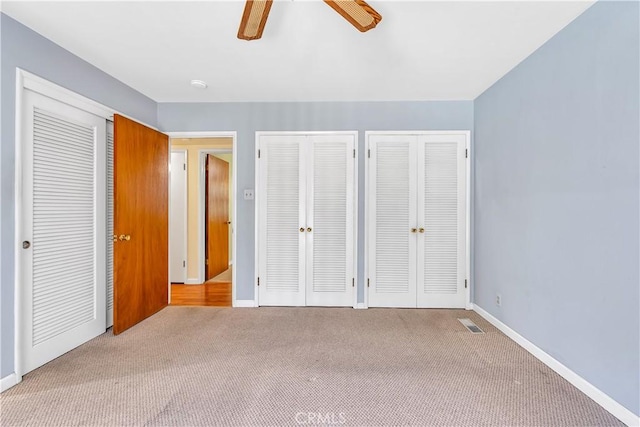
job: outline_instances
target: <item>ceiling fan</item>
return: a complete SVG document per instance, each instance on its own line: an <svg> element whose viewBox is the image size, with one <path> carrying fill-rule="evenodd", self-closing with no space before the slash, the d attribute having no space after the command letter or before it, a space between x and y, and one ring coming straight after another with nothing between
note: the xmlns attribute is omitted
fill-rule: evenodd
<svg viewBox="0 0 640 427"><path fill-rule="evenodd" d="M377 12L363 0L323 0L327 4L342 16L361 32L365 32L375 27L382 19L381 15ZM273 1L274 0L247 0L245 6L237 37L244 40L255 40L261 38Z"/></svg>

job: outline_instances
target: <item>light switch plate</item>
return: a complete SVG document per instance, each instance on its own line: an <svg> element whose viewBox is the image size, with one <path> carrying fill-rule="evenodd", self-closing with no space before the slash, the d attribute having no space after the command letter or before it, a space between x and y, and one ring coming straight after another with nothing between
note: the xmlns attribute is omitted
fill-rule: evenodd
<svg viewBox="0 0 640 427"><path fill-rule="evenodd" d="M244 200L254 200L254 190L252 189L245 189L244 192Z"/></svg>

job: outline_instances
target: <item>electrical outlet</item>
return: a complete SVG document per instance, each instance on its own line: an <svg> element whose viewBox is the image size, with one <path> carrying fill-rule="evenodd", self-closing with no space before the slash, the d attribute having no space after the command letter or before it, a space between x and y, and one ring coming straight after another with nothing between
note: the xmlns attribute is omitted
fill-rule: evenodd
<svg viewBox="0 0 640 427"><path fill-rule="evenodd" d="M501 294L497 293L499 294L496 294L496 305L499 307L501 307Z"/></svg>

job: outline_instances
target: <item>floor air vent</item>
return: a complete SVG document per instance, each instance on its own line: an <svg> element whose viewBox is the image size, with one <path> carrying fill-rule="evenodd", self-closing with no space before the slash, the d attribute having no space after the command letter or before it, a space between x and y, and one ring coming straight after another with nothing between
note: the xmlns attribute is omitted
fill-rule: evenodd
<svg viewBox="0 0 640 427"><path fill-rule="evenodd" d="M461 318L463 319L458 319L471 333L476 334L484 334L484 331L477 326L474 322L467 318Z"/></svg>

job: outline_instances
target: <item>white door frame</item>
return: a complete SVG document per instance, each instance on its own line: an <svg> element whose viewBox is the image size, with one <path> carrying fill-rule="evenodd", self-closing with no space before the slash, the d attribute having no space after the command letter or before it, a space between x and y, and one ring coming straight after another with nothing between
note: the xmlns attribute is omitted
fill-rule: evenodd
<svg viewBox="0 0 640 427"><path fill-rule="evenodd" d="M232 261L237 265L237 228L236 230L238 212L237 208L238 204L237 189L237 131L186 131L184 132L165 132L171 139L180 138L188 139L193 138L232 138L232 190L234 195L233 210L232 227L234 227L234 231L232 235ZM232 306L237 308L237 285L237 268L232 268ZM204 279L204 254L202 254L203 260L199 269L200 278ZM204 215L202 215L202 225L204 225ZM204 242L203 236L200 236L202 242ZM202 248L203 243L199 246ZM204 182L204 177L201 181Z"/></svg>
<svg viewBox="0 0 640 427"><path fill-rule="evenodd" d="M188 176L184 183L184 191L182 196L184 203L185 217L183 233L184 255L184 261L186 262L188 255L188 242L187 238L188 228L187 226L188 222L187 212L188 202ZM188 170L188 150L181 148L170 148L171 154L176 153L180 153L184 154L186 168L185 173L186 174ZM171 184L173 177L170 175L169 204L169 231L172 227L172 218L170 214L174 196L171 191ZM169 265L169 279L171 283L171 259ZM185 264L184 268L185 270L184 275L185 283L187 278L186 271L187 266ZM169 252L171 255L171 242L169 239ZM171 300L171 290L169 290L169 303Z"/></svg>
<svg viewBox="0 0 640 427"><path fill-rule="evenodd" d="M354 223L353 232L354 236L353 255L353 272L355 284L353 288L353 308L360 308L357 303L358 287L358 271L357 267L358 259L358 173L359 134L358 131L255 131L255 184L254 189L255 201L254 206L255 212L254 237L255 241L254 250L254 257L255 261L254 270L254 297L255 307L259 307L259 290L258 286L259 264L259 205L261 196L258 190L260 173L259 164L260 137L272 135L350 135L354 137L354 148L355 152L354 167L354 183L353 194L354 200L353 207ZM234 243L234 252L235 250L235 241Z"/></svg>
<svg viewBox="0 0 640 427"><path fill-rule="evenodd" d="M471 232L471 176L470 172L471 162L471 132L467 130L451 131L419 131L365 131L365 148L369 154L370 149L369 138L370 135L459 135L461 134L465 136L465 147L467 151L466 162L466 227L465 233L466 235L466 277L467 285L465 291L465 309L472 310L473 306L471 302L471 289L472 285L470 240ZM370 194L368 186L370 176L369 159L368 155L365 157L365 217L364 250L365 254L364 263L365 280L364 297L364 307L358 308L368 308L369 300L369 291L367 282L369 275L369 258L370 254L368 244L371 221L369 214Z"/></svg>
<svg viewBox="0 0 640 427"><path fill-rule="evenodd" d="M21 247L22 237L20 232L22 225L22 197L23 185L22 181L23 163L22 155L23 141L23 100L25 91L29 90L93 114L106 120L113 120L114 113L138 121L129 116L99 103L17 67L16 72L15 136L14 147L15 145L14 204L15 223L14 248L15 252L14 263L14 378L10 383L3 382L3 390L21 382L23 373L22 332L25 322L23 318L25 314L22 307L25 303L21 284L23 280L21 270L22 256ZM157 128L144 124L153 129ZM106 151L104 155L106 163Z"/></svg>
<svg viewBox="0 0 640 427"><path fill-rule="evenodd" d="M233 150L226 148L213 148L209 149L198 149L198 171L199 189L201 190L198 195L198 241L199 251L198 264L199 268L198 273L198 277L199 283L203 283L206 279L205 263L206 245L207 243L205 238L206 224L206 156L209 154L223 154L232 153L232 177L235 170L234 163ZM235 250L235 241L233 240L235 235L235 224L232 220L231 229L232 253L230 255L232 262L234 262L233 253ZM234 197L233 211L235 217L235 204L236 198Z"/></svg>

